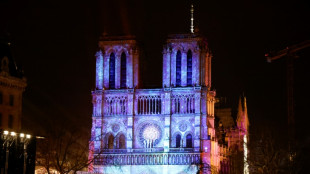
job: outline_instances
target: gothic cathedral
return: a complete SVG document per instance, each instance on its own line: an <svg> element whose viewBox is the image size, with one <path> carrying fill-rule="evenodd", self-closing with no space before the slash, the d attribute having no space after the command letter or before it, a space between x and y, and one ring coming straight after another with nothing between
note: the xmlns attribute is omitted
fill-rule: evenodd
<svg viewBox="0 0 310 174"><path fill-rule="evenodd" d="M153 174L202 173L232 173L231 162L229 157L232 150L246 151L244 145L247 138L249 124L247 115L245 98L241 99L236 124L225 129L224 141L221 141L223 134L217 133L221 130L218 125L222 126L223 122L217 123L215 114L216 92L211 90L211 63L212 55L205 39L198 34L187 34L169 35L163 50L163 57L162 88L152 89L140 89L139 65L140 53L139 44L134 37L128 36L113 37L102 36L99 42L99 50L96 54L96 88L92 93L93 111L92 120L91 139L89 145L89 159L92 163L89 167L89 172L96 173L124 173L140 174L144 173ZM219 114L223 120L227 115Z"/></svg>

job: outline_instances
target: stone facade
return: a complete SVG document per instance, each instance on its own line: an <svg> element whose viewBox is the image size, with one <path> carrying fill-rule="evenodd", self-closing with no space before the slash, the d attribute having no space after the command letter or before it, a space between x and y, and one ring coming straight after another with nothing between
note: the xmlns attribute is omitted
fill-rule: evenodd
<svg viewBox="0 0 310 174"><path fill-rule="evenodd" d="M139 89L139 60L140 56L138 44L133 37L102 37L99 43L99 50L96 55L96 90L92 91L93 103L91 138L89 146L89 158L92 162L89 168L89 172L100 173L115 173L115 166L119 166L121 170L116 173L144 173L149 170L153 173L194 173L198 171L202 173L210 173L213 166L218 172L221 168L220 147L229 152L228 147L220 146L216 136L214 108L216 92L211 90L211 63L212 55L204 38L194 34L184 34L180 35L170 35L163 50L163 77L162 88L152 89Z"/></svg>
<svg viewBox="0 0 310 174"><path fill-rule="evenodd" d="M22 105L22 94L26 86L26 80L22 77L22 73L17 67L11 54L10 47L9 43L0 43L0 101L0 129L4 130L13 131L20 131L21 127Z"/></svg>

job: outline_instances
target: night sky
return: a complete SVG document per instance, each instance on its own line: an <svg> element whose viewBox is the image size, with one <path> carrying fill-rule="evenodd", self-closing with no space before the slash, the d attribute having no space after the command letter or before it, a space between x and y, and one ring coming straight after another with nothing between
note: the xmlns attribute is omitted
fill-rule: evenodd
<svg viewBox="0 0 310 174"><path fill-rule="evenodd" d="M17 64L23 68L28 85L24 94L23 107L23 124L25 130L29 130L36 134L40 134L40 130L61 124L79 124L82 131L90 132L92 107L91 100L91 92L95 86L95 57L99 36L104 32L110 35L123 35L128 34L135 35L140 42L144 55L141 61L143 87L161 87L162 57L161 52L168 34L189 32L190 20L190 1L144 1L140 0L124 1L116 1L100 0L94 1L26 0L22 1L12 0L0 0L0 36L4 37L8 35L12 44L13 54ZM286 126L287 121L286 110L286 74L285 59L279 60L272 63L267 63L264 54L273 51L277 51L294 44L310 39L310 6L306 2L296 0L292 1L249 0L229 1L205 1L201 0L195 2L195 26L207 39L213 53L212 78L212 89L216 90L218 97L226 97L235 110L240 95L244 93L247 98L250 123L254 128L266 125L273 127L283 135L287 135ZM298 136L304 142L310 144L310 133L307 122L309 115L309 87L308 82L310 74L310 48L298 52L299 58L295 60L295 86L296 120Z"/></svg>

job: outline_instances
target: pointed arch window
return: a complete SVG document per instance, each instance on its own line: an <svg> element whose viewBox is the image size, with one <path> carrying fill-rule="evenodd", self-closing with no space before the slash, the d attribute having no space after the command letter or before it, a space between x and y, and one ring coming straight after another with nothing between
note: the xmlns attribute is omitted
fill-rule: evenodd
<svg viewBox="0 0 310 174"><path fill-rule="evenodd" d="M186 137L186 148L192 148L192 135L190 134L189 133Z"/></svg>
<svg viewBox="0 0 310 174"><path fill-rule="evenodd" d="M192 84L192 51L190 50L188 50L187 55L187 86L191 86Z"/></svg>
<svg viewBox="0 0 310 174"><path fill-rule="evenodd" d="M113 53L110 54L109 69L109 87L110 89L114 89L115 87L115 54Z"/></svg>
<svg viewBox="0 0 310 174"><path fill-rule="evenodd" d="M119 149L125 149L126 147L125 137L124 134L121 134L119 137Z"/></svg>
<svg viewBox="0 0 310 174"><path fill-rule="evenodd" d="M120 79L121 78L120 80L121 88L126 88L126 54L123 52L121 55L121 75Z"/></svg>
<svg viewBox="0 0 310 174"><path fill-rule="evenodd" d="M178 50L176 57L176 86L181 86L181 52Z"/></svg>
<svg viewBox="0 0 310 174"><path fill-rule="evenodd" d="M176 137L176 148L182 147L181 146L181 135L178 134Z"/></svg>
<svg viewBox="0 0 310 174"><path fill-rule="evenodd" d="M110 135L108 138L108 149L113 149L114 147L114 139L113 135Z"/></svg>

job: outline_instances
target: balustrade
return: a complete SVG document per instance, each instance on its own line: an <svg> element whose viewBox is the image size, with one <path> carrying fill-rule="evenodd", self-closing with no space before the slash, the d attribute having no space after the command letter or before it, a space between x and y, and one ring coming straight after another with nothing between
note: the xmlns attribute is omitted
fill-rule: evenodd
<svg viewBox="0 0 310 174"><path fill-rule="evenodd" d="M149 153L145 154L124 154L126 155L120 154L104 154L100 155L100 157L95 159L94 162L95 165L183 165L200 164L200 154L198 153L183 154L181 153Z"/></svg>
<svg viewBox="0 0 310 174"><path fill-rule="evenodd" d="M106 149L104 148L100 149L96 149L95 148L94 153L100 154L111 153L122 153L133 152L137 153L150 152L164 152L164 148L162 147L155 147L153 148L134 149ZM172 152L180 152L176 150L175 150ZM186 150L186 152L189 152L189 150ZM189 149L191 148L187 148L185 149ZM171 147L170 149L172 149ZM173 149L175 149L174 147ZM191 151L193 151L192 149Z"/></svg>

